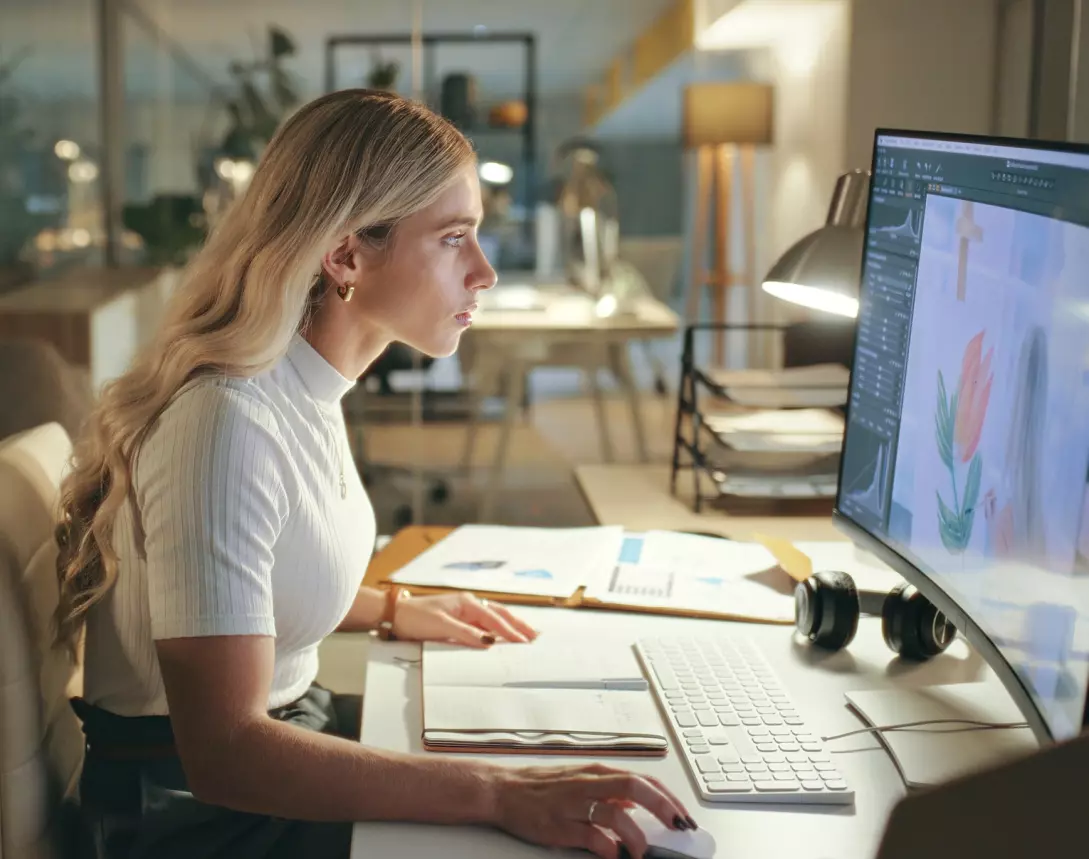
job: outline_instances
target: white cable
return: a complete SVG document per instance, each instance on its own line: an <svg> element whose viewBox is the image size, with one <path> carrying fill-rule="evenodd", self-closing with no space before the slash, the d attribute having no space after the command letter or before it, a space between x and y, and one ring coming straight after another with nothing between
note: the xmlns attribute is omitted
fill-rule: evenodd
<svg viewBox="0 0 1089 859"><path fill-rule="evenodd" d="M869 727L850 731L835 735L821 737L824 742L829 742L864 733L879 733L904 730L918 729L926 726L942 724L955 724L969 726L963 727L933 730L926 733L953 733L967 731L1024 728L1028 727L1027 722L994 723L968 719L933 719L889 725Z"/></svg>

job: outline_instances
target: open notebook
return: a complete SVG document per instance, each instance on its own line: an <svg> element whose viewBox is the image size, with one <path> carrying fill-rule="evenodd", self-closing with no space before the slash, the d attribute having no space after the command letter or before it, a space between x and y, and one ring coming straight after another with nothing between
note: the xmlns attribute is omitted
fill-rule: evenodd
<svg viewBox="0 0 1089 859"><path fill-rule="evenodd" d="M666 731L633 650L627 646L608 644L595 649L593 659L587 659L586 645L542 638L530 645L500 644L484 652L435 643L423 645L424 748L431 751L509 754L514 753L664 756L668 746Z"/></svg>

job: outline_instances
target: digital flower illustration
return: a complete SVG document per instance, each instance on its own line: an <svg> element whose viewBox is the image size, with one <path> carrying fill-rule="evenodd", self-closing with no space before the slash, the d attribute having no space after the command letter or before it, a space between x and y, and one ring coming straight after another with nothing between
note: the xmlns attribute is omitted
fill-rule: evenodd
<svg viewBox="0 0 1089 859"><path fill-rule="evenodd" d="M985 331L981 331L966 345L956 389L950 399L943 374L938 371L938 402L935 417L935 430L939 455L949 471L952 485L952 505L946 503L941 492L937 492L939 533L943 544L949 552L960 553L966 549L971 536L979 496L982 471L982 455L978 450L989 402L993 378L991 367L993 346L983 353ZM962 493L959 489L957 469L964 464L968 465Z"/></svg>

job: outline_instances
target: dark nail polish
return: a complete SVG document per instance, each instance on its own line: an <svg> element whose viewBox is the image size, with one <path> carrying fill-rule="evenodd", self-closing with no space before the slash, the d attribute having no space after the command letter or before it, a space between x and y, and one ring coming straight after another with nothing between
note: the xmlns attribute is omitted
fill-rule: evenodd
<svg viewBox="0 0 1089 859"><path fill-rule="evenodd" d="M693 830L697 830L699 828L693 818L687 816L686 821L689 827Z"/></svg>
<svg viewBox="0 0 1089 859"><path fill-rule="evenodd" d="M688 827L686 820L679 815L676 815L673 819L673 824L675 829L683 831L687 829Z"/></svg>
<svg viewBox="0 0 1089 859"><path fill-rule="evenodd" d="M486 645L493 645L496 641L496 637L491 634L483 634L481 637L481 641Z"/></svg>

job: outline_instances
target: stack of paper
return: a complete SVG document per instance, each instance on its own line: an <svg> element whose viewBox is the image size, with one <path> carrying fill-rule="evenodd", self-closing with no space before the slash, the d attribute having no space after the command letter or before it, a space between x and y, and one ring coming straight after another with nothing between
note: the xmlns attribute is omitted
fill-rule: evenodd
<svg viewBox="0 0 1089 859"><path fill-rule="evenodd" d="M623 527L613 526L566 529L542 528L524 528L484 525L466 525L458 528L396 572L391 578L396 583L440 587L450 587L476 591L558 597L569 597L580 588L599 578L616 563L623 537Z"/></svg>
<svg viewBox="0 0 1089 859"><path fill-rule="evenodd" d="M613 643L595 647L592 642L573 643L543 636L531 645L501 644L482 652L433 643L423 645L424 746L427 750L454 752L600 754L652 756L665 755L668 745L665 729L632 648Z"/></svg>
<svg viewBox="0 0 1089 859"><path fill-rule="evenodd" d="M752 451L815 453L839 453L844 431L843 417L826 409L801 409L791 410L773 409L720 415L708 414L703 420L722 442L737 450Z"/></svg>
<svg viewBox="0 0 1089 859"><path fill-rule="evenodd" d="M778 370L715 371L708 374L713 381L725 390L727 396L738 404L760 408L829 408L843 406L846 402L851 371L839 364L822 364Z"/></svg>

